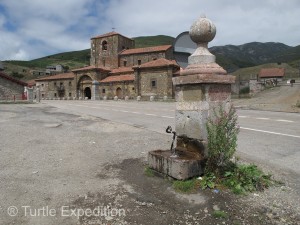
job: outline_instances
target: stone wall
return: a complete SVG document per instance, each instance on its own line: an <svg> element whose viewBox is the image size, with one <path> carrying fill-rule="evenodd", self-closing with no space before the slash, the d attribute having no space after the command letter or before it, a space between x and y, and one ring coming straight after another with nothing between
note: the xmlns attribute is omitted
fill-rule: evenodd
<svg viewBox="0 0 300 225"><path fill-rule="evenodd" d="M74 79L65 79L61 80L41 81L37 81L36 85L39 86L40 90L40 95L42 99L65 98L71 97L72 98L76 96L76 84Z"/></svg>
<svg viewBox="0 0 300 225"><path fill-rule="evenodd" d="M119 64L118 55L122 50L134 48L134 40L124 37L121 35L113 35L109 36L105 36L100 38L93 38L91 41L91 54L90 65L98 67L118 68ZM107 49L103 49L103 41L107 42Z"/></svg>
<svg viewBox="0 0 300 225"><path fill-rule="evenodd" d="M250 95L253 96L258 93L264 90L264 88L265 88L263 84L265 83L261 82L260 82L256 80L251 80L249 81Z"/></svg>
<svg viewBox="0 0 300 225"><path fill-rule="evenodd" d="M13 100L15 95L15 99L18 100L22 100L22 95L24 92L24 86L20 84L14 82L4 78L0 77L0 100L8 99L9 100Z"/></svg>
<svg viewBox="0 0 300 225"><path fill-rule="evenodd" d="M102 100L105 95L108 99L113 99L118 94L120 99L124 99L126 95L127 96L132 99L136 97L135 88L133 81L131 82L123 82L105 83L100 83L99 88L100 97Z"/></svg>
<svg viewBox="0 0 300 225"><path fill-rule="evenodd" d="M173 73L172 68L166 67L162 67L164 68L154 68L145 70L141 70L139 80L140 89L140 93L138 93L143 99L148 100L149 100L149 96L153 96L157 99L161 99L165 96L171 97L170 98L174 96L173 91L172 77Z"/></svg>
<svg viewBox="0 0 300 225"><path fill-rule="evenodd" d="M207 138L206 124L208 117L214 115L214 110L222 105L226 109L228 109L230 105L231 95L231 84L194 84L192 85L188 85L176 86L176 113L175 117L176 123L176 131L178 136L182 136L186 135L188 137L197 139L206 140Z"/></svg>

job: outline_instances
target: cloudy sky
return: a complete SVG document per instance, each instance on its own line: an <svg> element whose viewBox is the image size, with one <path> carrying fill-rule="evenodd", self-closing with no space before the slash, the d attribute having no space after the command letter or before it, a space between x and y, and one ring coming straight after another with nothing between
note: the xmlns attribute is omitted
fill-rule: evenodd
<svg viewBox="0 0 300 225"><path fill-rule="evenodd" d="M86 49L90 47L90 38L94 36L109 32L114 28L118 32L128 37L149 36L163 34L175 37L182 32L189 29L194 20L204 14L215 23L217 30L216 38L209 45L214 46L231 44L238 45L254 41L263 42L280 42L292 46L300 45L300 0L156 0L152 1L146 0L0 0L0 60L29 60L53 54L62 52Z"/></svg>

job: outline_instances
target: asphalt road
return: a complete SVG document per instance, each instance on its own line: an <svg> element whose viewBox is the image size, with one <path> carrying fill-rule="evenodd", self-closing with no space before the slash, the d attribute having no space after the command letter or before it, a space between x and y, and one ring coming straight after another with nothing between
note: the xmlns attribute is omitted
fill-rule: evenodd
<svg viewBox="0 0 300 225"><path fill-rule="evenodd" d="M296 113L288 113L251 110L237 110L239 117L239 124L241 128L238 138L238 153L244 158L290 173L300 175L300 114ZM62 112L66 112L76 114L83 114L90 115L113 121L127 124L153 131L165 134L165 130L168 125L174 126L175 104L170 102L141 102L131 101L127 102L123 101L43 101L42 104L50 105L59 108Z"/></svg>
<svg viewBox="0 0 300 225"><path fill-rule="evenodd" d="M212 217L213 206L217 205L230 214L225 223L229 224L236 219L241 224L274 224L261 222L263 220L270 221L269 214L276 215L277 220L298 221L300 188L299 169L299 114L276 113L239 110L241 130L239 137L238 153L245 159L270 166L271 170L279 169L279 173L275 172L271 174L280 174L288 180L287 185L274 186L265 191L238 198L225 191L220 191L218 197L210 190L200 191L195 194L185 195L174 192L168 180L148 177L143 174L148 151L159 149L167 149L171 143L172 135L164 133L167 125L174 125L174 103L151 102L97 101L44 101L40 104L7 104L0 105L0 181L0 224L56 225L61 224L117 224L196 224L195 221L207 224L217 224L221 221ZM107 206L125 211L126 215L115 217L104 215L94 217L73 215L70 210L93 209ZM62 209L66 209L67 214L63 213ZM54 213L48 215L49 210ZM284 224L298 224L293 222Z"/></svg>

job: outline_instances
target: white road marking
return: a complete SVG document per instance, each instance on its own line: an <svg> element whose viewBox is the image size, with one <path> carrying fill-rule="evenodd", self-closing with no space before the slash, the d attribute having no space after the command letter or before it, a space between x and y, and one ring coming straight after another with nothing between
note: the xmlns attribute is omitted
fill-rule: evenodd
<svg viewBox="0 0 300 225"><path fill-rule="evenodd" d="M143 113L137 112L132 112L130 113L137 114L141 114Z"/></svg>
<svg viewBox="0 0 300 225"><path fill-rule="evenodd" d="M151 116L166 118L173 119L176 117L165 116L162 116L154 114L147 114L139 112L120 110L115 109L111 109L99 107L96 107L83 105L67 104L71 106L76 106L89 108L100 109L109 110L117 112L129 113L136 114Z"/></svg>
<svg viewBox="0 0 300 225"><path fill-rule="evenodd" d="M164 118L174 119L176 117L166 116L160 116Z"/></svg>
<svg viewBox="0 0 300 225"><path fill-rule="evenodd" d="M85 105L71 104L67 104L71 106L76 106L90 108L96 109L111 110L111 111L127 113L137 114L149 116L161 117L162 118L174 119L176 117L168 116L162 116L154 114L146 113L136 112L132 111L121 110L109 108L105 108L98 106L99 107ZM287 122L291 123L295 121L288 120L278 119L277 120L268 118L260 117L256 117L242 116L238 116L241 118L249 118L261 120L271 120L279 122ZM282 135L289 136L289 135L282 134ZM275 134L279 134L281 133L277 133ZM267 130L266 133L268 133ZM274 131L273 133L275 133ZM298 137L297 135L296 137Z"/></svg>
<svg viewBox="0 0 300 225"><path fill-rule="evenodd" d="M153 114L145 114L143 115L152 116L157 116L159 115Z"/></svg>
<svg viewBox="0 0 300 225"><path fill-rule="evenodd" d="M254 119L265 120L270 120L270 118L256 118Z"/></svg>
<svg viewBox="0 0 300 225"><path fill-rule="evenodd" d="M275 121L282 122L287 122L291 123L295 121L288 120L284 120L280 119L281 120L277 120Z"/></svg>
<svg viewBox="0 0 300 225"><path fill-rule="evenodd" d="M248 130L253 131L266 133L278 135L291 137L300 138L300 136L287 134L275 132L268 131L256 129L244 127L240 127L240 129Z"/></svg>
<svg viewBox="0 0 300 225"><path fill-rule="evenodd" d="M246 118L253 119L264 120L268 120L280 122L287 122L291 123L295 121L290 120L278 119L274 119L262 117L257 117L243 116L237 116L240 118Z"/></svg>

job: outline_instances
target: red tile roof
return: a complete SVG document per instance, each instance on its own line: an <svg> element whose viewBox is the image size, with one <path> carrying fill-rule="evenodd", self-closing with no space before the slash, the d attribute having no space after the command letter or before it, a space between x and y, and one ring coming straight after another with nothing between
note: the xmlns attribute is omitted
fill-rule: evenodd
<svg viewBox="0 0 300 225"><path fill-rule="evenodd" d="M84 71L93 70L106 71L110 71L110 69L102 67L89 66L85 66L87 67L84 67L72 70L72 72Z"/></svg>
<svg viewBox="0 0 300 225"><path fill-rule="evenodd" d="M133 67L118 67L120 68L112 69L110 73L111 74L115 74L128 73L132 73L135 71L131 68Z"/></svg>
<svg viewBox="0 0 300 225"><path fill-rule="evenodd" d="M161 59L154 60L143 64L139 66L135 66L132 68L148 68L159 67L174 66L179 68L179 65L173 60L168 60L164 58L159 58Z"/></svg>
<svg viewBox="0 0 300 225"><path fill-rule="evenodd" d="M37 79L35 79L35 81L39 81L52 80L67 79L74 79L75 75L74 73L63 73L61 74L53 75Z"/></svg>
<svg viewBox="0 0 300 225"><path fill-rule="evenodd" d="M134 81L134 75L132 74L128 74L130 75L125 75L113 76L109 76L104 79L99 82L101 83L117 82L124 81Z"/></svg>
<svg viewBox="0 0 300 225"><path fill-rule="evenodd" d="M158 46L142 48L128 49L121 52L120 55L124 55L135 54L141 53L158 52L165 51L172 47L171 45L164 45L162 46Z"/></svg>
<svg viewBox="0 0 300 225"><path fill-rule="evenodd" d="M29 87L31 87L35 85L36 85L36 83L34 79L32 80L28 80L27 83Z"/></svg>
<svg viewBox="0 0 300 225"><path fill-rule="evenodd" d="M104 34L96 36L91 38L92 39L100 38L107 37L115 35L119 35L124 37L128 39L132 39L131 40L133 39L124 36L118 33L113 31L114 32L111 32Z"/></svg>
<svg viewBox="0 0 300 225"><path fill-rule="evenodd" d="M23 86L27 86L28 84L25 82L21 81L9 76L2 72L0 72L0 77L4 78L18 84Z"/></svg>
<svg viewBox="0 0 300 225"><path fill-rule="evenodd" d="M285 74L285 68L264 68L260 70L259 75L260 78L264 78L277 77L283 77Z"/></svg>

